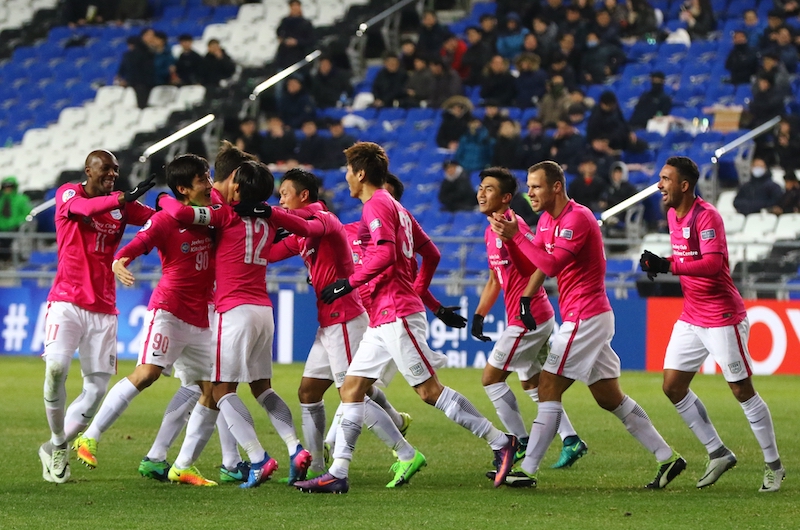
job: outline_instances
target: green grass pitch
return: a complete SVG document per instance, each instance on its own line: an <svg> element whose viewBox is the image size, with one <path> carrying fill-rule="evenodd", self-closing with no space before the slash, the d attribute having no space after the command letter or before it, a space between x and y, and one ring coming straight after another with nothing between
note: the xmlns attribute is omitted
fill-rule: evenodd
<svg viewBox="0 0 800 530"><path fill-rule="evenodd" d="M800 458L798 454L800 377L755 377L755 386L771 408L787 478L778 494L758 494L763 468L762 454L744 416L721 376L697 376L693 388L704 402L723 440L738 455L739 465L708 490L696 490L695 484L705 467L705 452L661 392L661 374L626 373L621 377L622 388L644 407L662 434L688 461L688 469L664 491L647 491L641 487L652 479L657 468L653 459L627 432L616 418L595 406L586 387L578 383L566 394L565 405L572 422L589 447L589 454L568 470L549 470L557 458L560 441L554 442L540 472L537 490L496 488L483 476L493 458L488 446L421 401L399 377L386 392L397 408L408 412L415 418L407 436L428 458L428 466L400 490L386 490L393 455L372 435L365 432L359 442L351 472L351 491L346 495L304 495L274 480L257 489L245 491L231 486L204 488L159 483L140 477L136 471L158 428L165 405L177 387L177 381L165 377L138 397L98 445L99 468L90 471L72 458L72 480L60 486L42 481L37 448L48 437L42 399L43 362L39 358L1 357L0 362L0 433L0 528L287 528L291 529L428 528L479 529L542 527L553 528L799 528L800 520ZM500 422L480 385L479 370L441 370L440 380L469 397L498 427ZM242 389L241 394L252 411L261 441L281 465L275 477L286 475L286 448L253 398ZM303 367L276 365L274 387L291 406L299 432L300 410L295 393ZM196 465L208 478L216 478L221 455L216 434ZM536 407L511 379L527 424L533 421ZM69 401L80 391L80 367L74 362L68 384ZM133 362L122 362L113 383L133 368ZM339 399L330 392L326 402L329 419ZM177 455L177 446L170 451L170 459Z"/></svg>

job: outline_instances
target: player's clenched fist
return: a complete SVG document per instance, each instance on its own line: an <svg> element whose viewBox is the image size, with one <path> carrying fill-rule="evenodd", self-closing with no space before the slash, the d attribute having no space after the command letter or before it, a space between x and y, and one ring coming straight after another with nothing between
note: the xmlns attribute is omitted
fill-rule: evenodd
<svg viewBox="0 0 800 530"><path fill-rule="evenodd" d="M324 303L329 304L333 303L337 299L351 292L353 288L349 283L347 279L341 279L330 284L322 289L321 298Z"/></svg>
<svg viewBox="0 0 800 530"><path fill-rule="evenodd" d="M666 259L659 256L647 250L642 253L640 260L640 264L642 271L647 273L648 277L651 281L660 273L668 273L670 269L670 262Z"/></svg>
<svg viewBox="0 0 800 530"><path fill-rule="evenodd" d="M477 314L473 315L473 320L471 330L471 334L476 338L484 342L487 342L491 340L491 338L483 334L484 316Z"/></svg>

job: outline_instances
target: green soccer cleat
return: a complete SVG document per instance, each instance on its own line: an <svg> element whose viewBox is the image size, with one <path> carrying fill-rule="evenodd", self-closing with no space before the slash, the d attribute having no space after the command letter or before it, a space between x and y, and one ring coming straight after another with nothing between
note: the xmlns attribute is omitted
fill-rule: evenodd
<svg viewBox="0 0 800 530"><path fill-rule="evenodd" d="M519 438L519 447L515 453L514 462L515 464L525 458L529 439L527 436L523 438Z"/></svg>
<svg viewBox="0 0 800 530"><path fill-rule="evenodd" d="M777 470L770 469L768 465L765 464L764 478L761 486L758 492L774 492L779 491L782 482L785 478L785 468L783 467Z"/></svg>
<svg viewBox="0 0 800 530"><path fill-rule="evenodd" d="M217 486L218 484L213 481L205 479L199 472L196 467L192 466L186 469L178 469L173 466L169 469L168 476L169 481L197 486Z"/></svg>
<svg viewBox="0 0 800 530"><path fill-rule="evenodd" d="M77 459L91 469L96 468L98 463L96 458L97 446L97 442L95 439L86 437L81 434L73 441L73 448L76 452Z"/></svg>
<svg viewBox="0 0 800 530"><path fill-rule="evenodd" d="M395 473L394 479L385 486L388 488L398 488L410 481L411 477L419 471L423 467L427 465L426 459L422 453L415 449L415 455L410 461L396 461L391 467L391 471Z"/></svg>
<svg viewBox="0 0 800 530"><path fill-rule="evenodd" d="M678 453L673 450L672 457L666 461L658 463L659 467L656 477L644 487L648 489L663 489L681 473L685 470L687 465L685 460Z"/></svg>
<svg viewBox="0 0 800 530"><path fill-rule="evenodd" d="M147 456L139 463L138 472L142 477L154 479L163 482L169 482L168 475L171 465L166 460L156 461L150 460Z"/></svg>
<svg viewBox="0 0 800 530"><path fill-rule="evenodd" d="M240 483L246 481L248 477L250 469L250 462L239 462L233 470L229 469L224 466L220 466L219 471L219 475L220 483Z"/></svg>
<svg viewBox="0 0 800 530"><path fill-rule="evenodd" d="M562 448L559 460L550 468L555 469L570 468L574 463L588 452L588 446L581 440L579 438L577 442L570 444L565 443Z"/></svg>
<svg viewBox="0 0 800 530"><path fill-rule="evenodd" d="M413 419L408 413L404 412L397 413L401 416L402 420L402 425L398 428L403 437L405 437L408 430Z"/></svg>
<svg viewBox="0 0 800 530"><path fill-rule="evenodd" d="M520 468L511 471L506 477L504 483L507 486L514 488L535 488L538 482L536 474L529 474Z"/></svg>

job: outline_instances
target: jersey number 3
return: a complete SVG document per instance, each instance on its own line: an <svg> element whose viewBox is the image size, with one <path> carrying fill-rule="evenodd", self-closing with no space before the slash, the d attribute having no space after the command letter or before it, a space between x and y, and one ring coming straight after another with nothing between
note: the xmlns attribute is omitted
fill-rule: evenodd
<svg viewBox="0 0 800 530"><path fill-rule="evenodd" d="M400 224L404 231L407 240L403 242L401 247L403 254L406 258L411 259L414 257L414 242L412 222L408 214L403 211L398 212Z"/></svg>
<svg viewBox="0 0 800 530"><path fill-rule="evenodd" d="M267 258L261 255L268 240L269 232L269 226L265 220L261 218L250 218L246 217L242 219L245 225L246 233L244 263L265 266L267 265ZM258 243L254 246L254 241L257 237L259 239Z"/></svg>

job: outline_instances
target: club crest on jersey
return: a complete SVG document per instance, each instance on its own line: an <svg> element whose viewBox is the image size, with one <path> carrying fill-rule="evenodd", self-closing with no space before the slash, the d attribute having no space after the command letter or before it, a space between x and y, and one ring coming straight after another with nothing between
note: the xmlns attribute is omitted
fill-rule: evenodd
<svg viewBox="0 0 800 530"><path fill-rule="evenodd" d="M730 363L728 366L732 374L737 374L743 371L743 365L742 361L737 361L733 363Z"/></svg>
<svg viewBox="0 0 800 530"><path fill-rule="evenodd" d="M413 376L419 376L424 373L424 369L421 363L416 363L410 367L410 370Z"/></svg>
<svg viewBox="0 0 800 530"><path fill-rule="evenodd" d="M76 191L73 189L68 189L63 192L62 197L62 202L66 202L70 199L76 195Z"/></svg>
<svg viewBox="0 0 800 530"><path fill-rule="evenodd" d="M371 221L369 225L370 231L373 232L382 226L380 219L375 218Z"/></svg>
<svg viewBox="0 0 800 530"><path fill-rule="evenodd" d="M149 229L152 225L152 222L149 218L145 223L140 230L140 232L143 232Z"/></svg>
<svg viewBox="0 0 800 530"><path fill-rule="evenodd" d="M115 209L110 212L111 217L116 220L120 220L122 217L122 213L119 209Z"/></svg>
<svg viewBox="0 0 800 530"><path fill-rule="evenodd" d="M495 241L495 244L496 248L500 249L503 246L502 241L498 236Z"/></svg>
<svg viewBox="0 0 800 530"><path fill-rule="evenodd" d="M338 384L339 384L343 383L345 378L346 373L344 370L343 372L339 372L335 374L335 377Z"/></svg>
<svg viewBox="0 0 800 530"><path fill-rule="evenodd" d="M185 242L181 244L181 251L184 253L188 253L190 250L190 244L187 242Z"/></svg>
<svg viewBox="0 0 800 530"><path fill-rule="evenodd" d="M352 259L354 264L358 264L360 260L359 256L356 252L352 252Z"/></svg>
<svg viewBox="0 0 800 530"><path fill-rule="evenodd" d="M556 365L558 361L558 355L554 354L550 354L548 357L547 363L551 365Z"/></svg>
<svg viewBox="0 0 800 530"><path fill-rule="evenodd" d="M573 231L570 229L562 229L559 234L559 237L567 240L571 240L573 236Z"/></svg>
<svg viewBox="0 0 800 530"><path fill-rule="evenodd" d="M713 239L715 239L716 235L715 233L715 229L709 229L705 230L701 230L701 240L705 241Z"/></svg>
<svg viewBox="0 0 800 530"><path fill-rule="evenodd" d="M691 233L690 227L683 227L682 230L682 234L685 240L690 238L690 231Z"/></svg>
<svg viewBox="0 0 800 530"><path fill-rule="evenodd" d="M496 351L495 352L493 355L494 359L499 362L503 361L505 356L504 352Z"/></svg>

